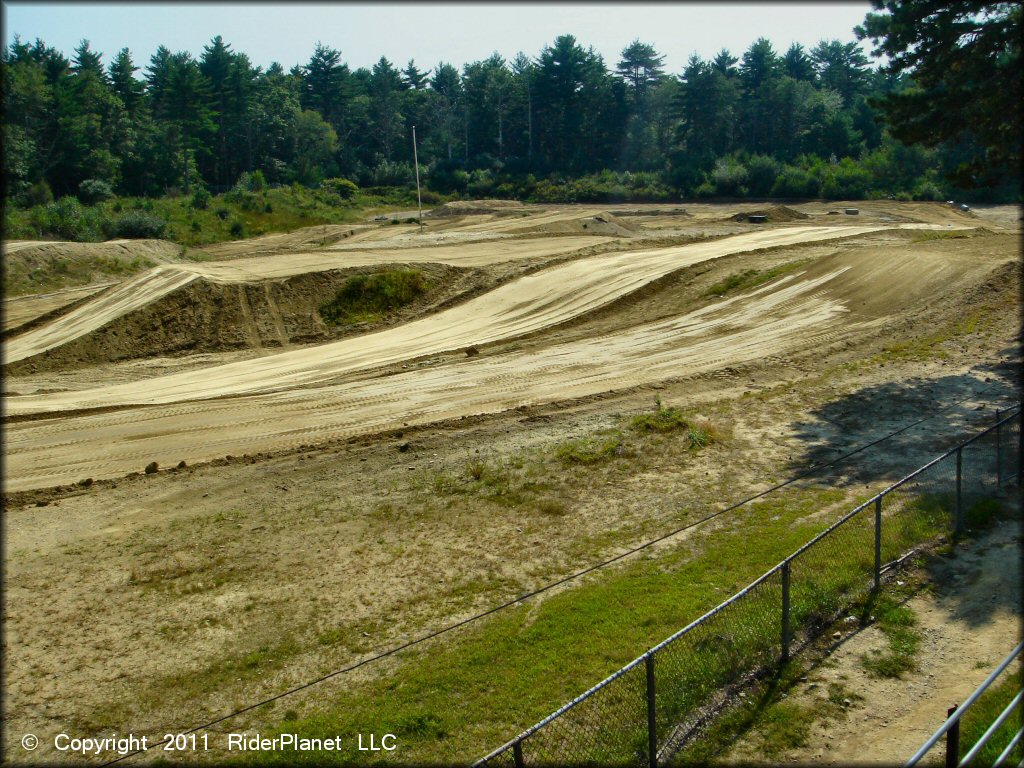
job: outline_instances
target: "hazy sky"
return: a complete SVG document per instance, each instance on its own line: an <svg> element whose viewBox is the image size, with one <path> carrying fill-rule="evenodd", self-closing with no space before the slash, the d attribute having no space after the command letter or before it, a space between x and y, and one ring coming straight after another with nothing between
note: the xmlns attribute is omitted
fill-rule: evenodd
<svg viewBox="0 0 1024 768"><path fill-rule="evenodd" d="M103 52L105 64L122 46L130 48L135 63L144 68L159 44L196 55L217 33L260 67L277 60L287 68L308 61L317 41L340 50L349 67L372 66L382 54L400 67L413 57L421 69L430 69L443 60L457 66L498 53L509 59L521 50L533 58L559 35L569 33L602 54L608 67L614 67L623 48L636 38L654 45L666 58L666 71L678 75L692 52L708 59L724 46L738 57L758 36L766 36L781 53L794 41L809 47L822 39L853 40L852 30L870 10L869 2L787 3L523 3L449 4L429 2L381 3L165 3L145 2L89 3L15 2L3 2L5 44L17 33L28 42L38 37L70 56L81 38L90 40L93 50Z"/></svg>

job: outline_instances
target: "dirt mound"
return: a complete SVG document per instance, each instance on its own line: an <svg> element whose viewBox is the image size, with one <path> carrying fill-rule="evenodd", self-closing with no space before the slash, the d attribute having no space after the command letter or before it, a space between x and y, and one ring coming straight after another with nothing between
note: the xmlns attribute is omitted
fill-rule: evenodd
<svg viewBox="0 0 1024 768"><path fill-rule="evenodd" d="M749 217L754 216L764 216L770 222L784 222L809 218L808 215L796 210L783 206L774 206L767 209L741 212L734 215L729 220L740 222L748 221Z"/></svg>
<svg viewBox="0 0 1024 768"><path fill-rule="evenodd" d="M566 217L558 219L533 227L526 227L519 231L523 233L540 233L557 235L582 234L623 237L634 237L636 233L634 224L626 222L609 212L600 212L592 215L577 217Z"/></svg>
<svg viewBox="0 0 1024 768"><path fill-rule="evenodd" d="M187 351L199 353L246 348L278 347L294 343L322 342L367 329L352 327L332 328L325 324L317 309L332 299L348 278L367 269L358 267L298 274L287 278L245 283L226 283L197 278L136 310L123 315L77 339L4 366L4 373L13 374L75 368L98 363L165 355ZM436 264L417 264L432 286L422 298L400 312L397 320L404 321L428 311L460 292L474 289L477 271Z"/></svg>
<svg viewBox="0 0 1024 768"><path fill-rule="evenodd" d="M217 260L221 260L294 251L306 251L335 244L369 228L364 225L345 224L341 225L328 224L305 227L288 232L274 233L246 239L206 245L200 250L204 255Z"/></svg>
<svg viewBox="0 0 1024 768"><path fill-rule="evenodd" d="M4 296L9 297L48 292L95 283L109 282L111 278L123 278L163 263L179 262L185 260L185 249L177 244L162 240L115 240L99 243L85 243L58 241L12 241L3 243L5 266Z"/></svg>
<svg viewBox="0 0 1024 768"><path fill-rule="evenodd" d="M470 215L481 215L508 212L512 209L519 210L523 208L522 204L516 201L493 199L454 201L442 205L424 214L424 217L437 218L456 217Z"/></svg>

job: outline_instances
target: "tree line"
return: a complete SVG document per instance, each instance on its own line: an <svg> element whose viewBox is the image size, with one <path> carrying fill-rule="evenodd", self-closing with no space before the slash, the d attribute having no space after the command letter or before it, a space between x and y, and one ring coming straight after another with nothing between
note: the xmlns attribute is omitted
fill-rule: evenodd
<svg viewBox="0 0 1024 768"><path fill-rule="evenodd" d="M724 49L708 61L693 55L679 75L665 72L663 54L637 39L624 49L614 67L571 35L562 35L532 58L521 52L509 62L497 54L459 68L444 62L425 70L412 59L402 68L382 57L373 67L351 69L337 49L318 43L309 60L286 71L278 62L263 70L217 35L198 57L160 47L142 69L125 47L107 63L83 40L70 59L41 40L29 44L17 38L2 53L5 194L26 206L73 194L87 202L113 194L147 196L230 188L243 174L258 172L267 183L318 186L325 180L350 179L363 188L403 185L413 182L411 127L416 126L421 167L429 188L442 193L576 200L622 197L640 200L703 196L861 197L894 196L938 199L947 193L955 174L985 154L987 146L973 135L941 136L927 145L901 143L887 122L886 102L915 91L912 75L892 67L872 67L856 41L824 40L808 50L796 43L781 52L763 37L738 56ZM1017 169L1010 166L1001 177L984 179L989 189L1012 189Z"/></svg>

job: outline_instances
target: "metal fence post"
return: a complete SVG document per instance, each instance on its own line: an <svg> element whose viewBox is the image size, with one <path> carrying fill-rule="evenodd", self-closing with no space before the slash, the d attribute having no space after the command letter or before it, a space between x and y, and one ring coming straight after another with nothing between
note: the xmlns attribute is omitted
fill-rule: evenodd
<svg viewBox="0 0 1024 768"><path fill-rule="evenodd" d="M649 768L657 768L657 744L656 721L656 703L654 657L653 653L648 653L645 658L646 678L647 717L648 739L648 762Z"/></svg>
<svg viewBox="0 0 1024 768"><path fill-rule="evenodd" d="M516 768L524 768L524 762L522 748L522 742L518 740L513 743L513 753L514 763Z"/></svg>
<svg viewBox="0 0 1024 768"><path fill-rule="evenodd" d="M962 487L962 456L963 446L958 446L956 453L956 478L954 532L954 536L959 536L963 528L963 510Z"/></svg>
<svg viewBox="0 0 1024 768"><path fill-rule="evenodd" d="M959 734L960 720L957 720L946 733L946 745L945 764L946 768L957 768L959 761ZM954 705L947 710L947 717L952 716L956 711L959 705Z"/></svg>
<svg viewBox="0 0 1024 768"><path fill-rule="evenodd" d="M781 639L782 646L781 661L784 663L789 660L789 649L791 638L790 615L790 559L783 560L781 575L782 581L782 616Z"/></svg>
<svg viewBox="0 0 1024 768"><path fill-rule="evenodd" d="M1001 487L1002 483L1001 463L1001 457L1002 453L1001 446L1001 439L1000 410L997 408L995 412L996 422L995 430L996 448L996 465L997 487Z"/></svg>
<svg viewBox="0 0 1024 768"><path fill-rule="evenodd" d="M875 501L874 519L875 518L874 554L873 587L874 591L878 591L880 587L881 557L882 523L882 496L878 496Z"/></svg>

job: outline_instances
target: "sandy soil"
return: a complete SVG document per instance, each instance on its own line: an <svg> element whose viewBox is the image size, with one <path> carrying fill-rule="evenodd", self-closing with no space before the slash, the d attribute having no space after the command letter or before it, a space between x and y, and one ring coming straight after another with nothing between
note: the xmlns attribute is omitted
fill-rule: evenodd
<svg viewBox="0 0 1024 768"><path fill-rule="evenodd" d="M786 753L781 761L820 765L901 764L911 757L946 719L948 708L961 703L983 682L1020 640L1022 622L1021 556L1021 525L1010 521L971 541L963 542L949 558L936 558L925 580L932 587L905 603L918 618L918 628L923 637L916 659L917 668L898 679L876 679L868 676L860 658L887 645L884 634L874 625L844 637L823 664L814 670L800 690L788 696L791 703L812 707L825 700L829 683L838 683L855 695L843 718L814 724L806 746ZM748 738L732 749L726 762L758 760L756 739ZM942 742L929 753L925 764L934 765L942 763L944 752ZM1024 663L1019 662L1005 674L1020 674Z"/></svg>
<svg viewBox="0 0 1024 768"><path fill-rule="evenodd" d="M743 235L707 242L643 249L637 242L668 230L697 234L734 215L744 206L687 206L689 213L624 216L641 236L625 251L584 256L531 272L467 301L386 331L300 349L246 351L106 364L74 371L9 377L6 388L61 386L75 391L5 398L5 747L22 732L139 730L196 722L527 590L773 483L801 466L861 445L932 412L934 419L817 478L857 495L920 463L1018 397L1019 241L994 223L958 239L931 239L892 224L978 225L943 206L862 203L860 220L806 209L811 220L759 228L734 221ZM653 442L631 460L572 472L545 464L545 495L565 512L553 515L533 501L510 505L442 490L465 481L467 461L482 459L510 467L651 408L655 396L719 423L728 440L697 455ZM717 297L709 288L744 271L797 264L775 280ZM280 648L281 664L245 671L236 663L263 647ZM272 728L282 713L260 709L233 724ZM287 703L301 713L312 710L323 693L315 689ZM553 213L576 223L601 211L566 207ZM437 233L490 214L430 222ZM823 522L846 507L819 511ZM154 459L162 471L140 473Z"/></svg>
<svg viewBox="0 0 1024 768"><path fill-rule="evenodd" d="M14 331L32 321L76 303L115 284L115 282L107 282L72 288L40 294L35 294L3 299L3 324L5 332Z"/></svg>

